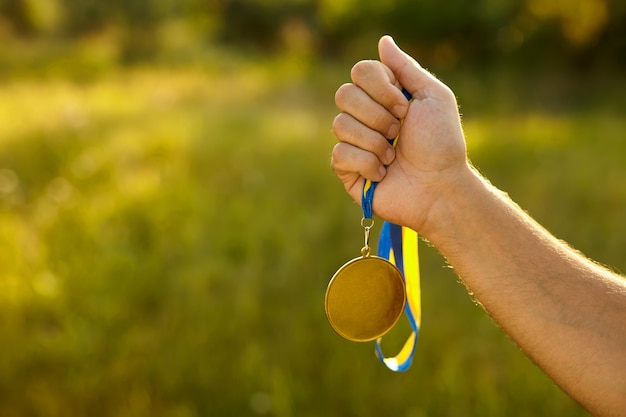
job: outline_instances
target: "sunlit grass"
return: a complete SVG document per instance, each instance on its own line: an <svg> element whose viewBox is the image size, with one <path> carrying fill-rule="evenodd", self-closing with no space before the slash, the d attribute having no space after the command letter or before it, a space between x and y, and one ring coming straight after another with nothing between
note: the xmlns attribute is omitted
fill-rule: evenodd
<svg viewBox="0 0 626 417"><path fill-rule="evenodd" d="M346 79L348 69L319 65L312 69L291 60L252 61L232 59L216 65L118 70L91 80L18 78L4 85L0 103L0 336L6 345L0 360L0 415L253 415L464 415L586 415L530 363L471 300L435 250L422 243L423 327L413 370L405 374L391 374L376 361L372 346L343 342L327 325L323 311L324 288L335 269L360 252L360 210L345 194L329 168L334 89ZM475 111L464 122L473 163L551 229L600 261L623 268L625 190L623 122L617 114L592 108L556 114L525 110L514 115Z"/></svg>

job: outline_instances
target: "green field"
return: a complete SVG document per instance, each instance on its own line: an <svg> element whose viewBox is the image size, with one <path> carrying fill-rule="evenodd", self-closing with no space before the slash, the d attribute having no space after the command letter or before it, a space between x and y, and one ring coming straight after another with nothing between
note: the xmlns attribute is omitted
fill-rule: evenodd
<svg viewBox="0 0 626 417"><path fill-rule="evenodd" d="M471 299L435 249L421 242L423 326L413 368L403 375L387 371L375 358L373 345L345 342L328 327L322 305L328 279L343 262L358 255L362 242L359 207L350 201L330 168L334 89L347 80L350 64L306 64L285 57L260 60L231 56L227 59L186 66L139 67L113 70L91 77L50 73L7 78L0 85L0 341L0 415L5 416L386 416L583 416L588 415L535 367ZM470 156L476 166L554 233L593 258L618 269L626 268L623 251L626 246L626 153L623 79L597 80L582 91L575 80L548 76L531 80L495 74L461 73L442 75L457 93L463 114ZM394 332L385 345L392 354L404 335L404 327Z"/></svg>

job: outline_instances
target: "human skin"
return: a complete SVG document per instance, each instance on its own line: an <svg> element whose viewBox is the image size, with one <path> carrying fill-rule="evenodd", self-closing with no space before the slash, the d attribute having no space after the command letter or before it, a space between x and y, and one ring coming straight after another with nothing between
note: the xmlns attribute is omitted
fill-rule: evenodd
<svg viewBox="0 0 626 417"><path fill-rule="evenodd" d="M596 416L623 416L626 412L626 280L589 259L554 237L478 173L469 162L455 96L449 88L426 71L412 58L397 47L391 37L385 36L379 42L379 61L370 60L358 62L351 71L352 83L344 84L337 90L335 101L341 113L333 121L333 130L339 141L332 151L332 167L353 199L360 203L364 178L379 182L373 202L374 213L383 219L412 228L426 238L442 253L475 298L498 324L538 366L574 399ZM386 139L399 134L400 138L394 151ZM403 86L414 99L409 103L401 92Z"/></svg>

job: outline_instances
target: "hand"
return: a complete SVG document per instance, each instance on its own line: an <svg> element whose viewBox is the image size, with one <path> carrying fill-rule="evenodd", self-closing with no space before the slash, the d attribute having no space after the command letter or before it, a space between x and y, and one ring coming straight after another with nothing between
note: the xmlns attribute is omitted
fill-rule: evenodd
<svg viewBox="0 0 626 417"><path fill-rule="evenodd" d="M374 195L373 208L375 214L391 222L408 226L419 232L426 227L430 216L438 201L458 183L459 177L470 172L466 156L466 148L455 97L450 89L425 70L413 59L399 48L388 35L379 41L380 61L361 61L354 66L351 73L353 83L344 84L337 91L335 99L341 113L334 119L333 130L339 141L333 150L332 167L353 199L360 203L364 178L380 182ZM394 137L400 134L395 152L385 139ZM402 86L414 97L410 104L401 92Z"/></svg>

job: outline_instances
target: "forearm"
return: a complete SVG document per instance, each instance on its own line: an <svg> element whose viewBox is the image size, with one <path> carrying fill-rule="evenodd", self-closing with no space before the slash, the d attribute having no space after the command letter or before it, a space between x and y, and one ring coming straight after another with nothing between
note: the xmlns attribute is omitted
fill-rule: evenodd
<svg viewBox="0 0 626 417"><path fill-rule="evenodd" d="M529 356L566 391L591 411L600 415L617 415L626 409L626 282L605 269L595 264L552 236L500 192L468 168L457 184L439 199L431 211L431 217L423 233L443 254L476 299Z"/></svg>

